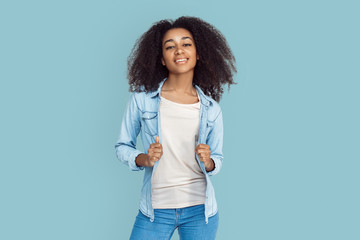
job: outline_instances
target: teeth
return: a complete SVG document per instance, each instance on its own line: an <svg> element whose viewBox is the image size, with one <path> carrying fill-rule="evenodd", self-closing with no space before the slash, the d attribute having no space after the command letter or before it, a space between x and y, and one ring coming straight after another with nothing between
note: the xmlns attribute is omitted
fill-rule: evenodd
<svg viewBox="0 0 360 240"><path fill-rule="evenodd" d="M176 60L176 62L183 62L188 60L186 59L180 59Z"/></svg>

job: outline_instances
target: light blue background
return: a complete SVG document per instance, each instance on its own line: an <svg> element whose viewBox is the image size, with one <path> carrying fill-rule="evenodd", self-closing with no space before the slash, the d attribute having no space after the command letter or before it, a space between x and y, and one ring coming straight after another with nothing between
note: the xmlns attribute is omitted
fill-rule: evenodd
<svg viewBox="0 0 360 240"><path fill-rule="evenodd" d="M117 139L123 112L129 95L126 74L126 60L136 39L156 21L166 18L176 18L182 15L198 16L214 25L224 33L236 57L238 69L237 83L221 100L224 117L224 165L222 171L212 178L215 186L221 217L218 239L271 240L360 240L359 174L360 166L359 92L360 88L359 7L358 1L279 1L187 1L79 1L37 1L1 1L0 6L0 101L1 107L0 196L0 239L73 240L111 240L128 238L138 207L143 172L131 172L115 158L114 145Z"/></svg>

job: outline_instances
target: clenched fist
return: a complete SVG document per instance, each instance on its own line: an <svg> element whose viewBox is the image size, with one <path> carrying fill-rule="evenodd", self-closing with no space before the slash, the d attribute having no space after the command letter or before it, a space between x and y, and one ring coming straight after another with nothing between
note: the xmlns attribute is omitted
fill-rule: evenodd
<svg viewBox="0 0 360 240"><path fill-rule="evenodd" d="M159 138L157 135L156 139L156 143L151 144L148 150L148 163L150 167L154 166L155 162L159 160L161 157L163 153L162 145L159 142Z"/></svg>
<svg viewBox="0 0 360 240"><path fill-rule="evenodd" d="M162 149L162 145L159 142L159 138L157 135L156 139L156 143L151 144L148 150L148 154L140 154L136 157L135 162L138 167L153 167L156 161L158 161L161 157L163 153Z"/></svg>
<svg viewBox="0 0 360 240"><path fill-rule="evenodd" d="M200 160L201 161L203 162L206 170L208 172L212 171L215 167L215 165L213 161L210 157L211 155L211 151L209 145L205 144L200 144L195 148L195 152L198 156Z"/></svg>

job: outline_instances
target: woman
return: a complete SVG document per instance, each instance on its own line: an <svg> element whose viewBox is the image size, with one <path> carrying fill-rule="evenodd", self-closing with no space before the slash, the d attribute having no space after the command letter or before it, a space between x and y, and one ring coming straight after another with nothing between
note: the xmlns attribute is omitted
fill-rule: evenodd
<svg viewBox="0 0 360 240"><path fill-rule="evenodd" d="M176 227L182 240L215 239L218 223L218 210L213 187L209 177L218 173L222 165L223 123L221 110L218 102L223 92L223 86L234 84L232 75L236 72L234 57L221 33L211 25L198 18L190 17L181 17L174 21L163 20L156 23L140 37L132 51L128 60L129 79L131 95L121 126L120 136L116 146L117 157L134 171L145 170L139 210L130 239L170 239ZM140 132L145 153L136 149L136 140Z"/></svg>

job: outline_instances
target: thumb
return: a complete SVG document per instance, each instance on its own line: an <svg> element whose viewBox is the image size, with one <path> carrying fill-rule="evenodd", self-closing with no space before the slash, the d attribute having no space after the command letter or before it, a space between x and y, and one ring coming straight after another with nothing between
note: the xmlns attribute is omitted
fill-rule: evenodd
<svg viewBox="0 0 360 240"><path fill-rule="evenodd" d="M156 143L159 143L159 136L156 136Z"/></svg>

